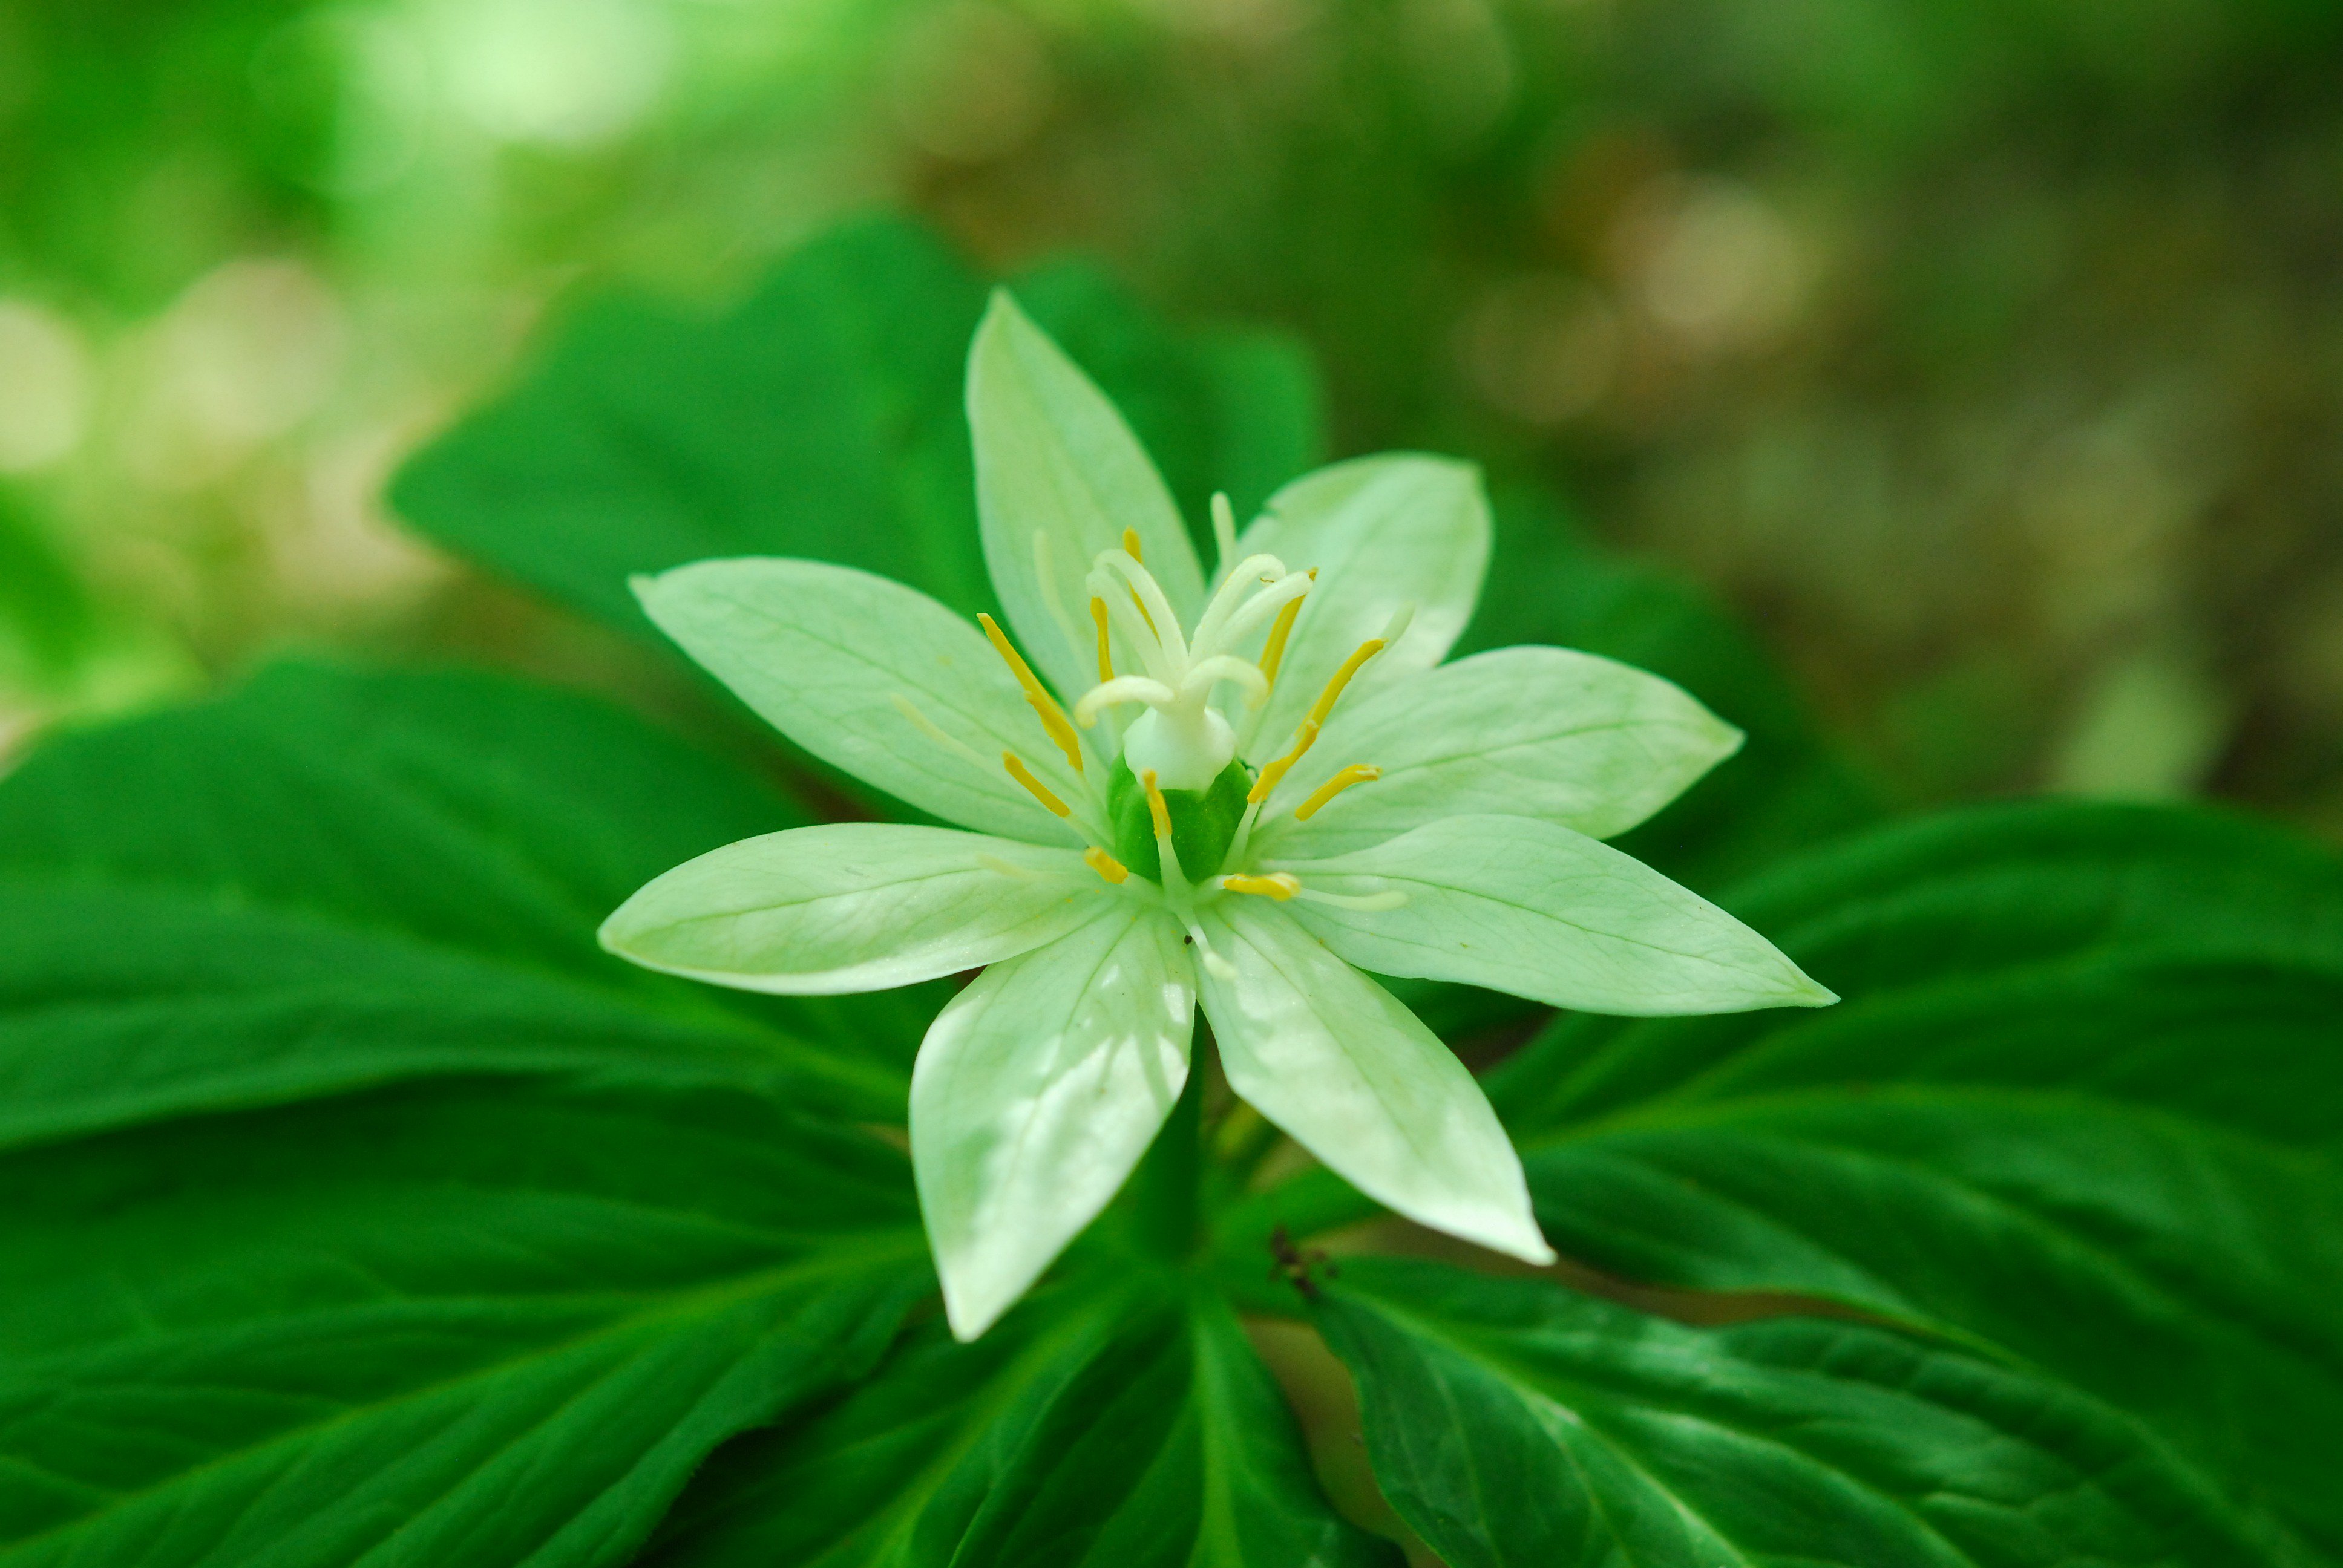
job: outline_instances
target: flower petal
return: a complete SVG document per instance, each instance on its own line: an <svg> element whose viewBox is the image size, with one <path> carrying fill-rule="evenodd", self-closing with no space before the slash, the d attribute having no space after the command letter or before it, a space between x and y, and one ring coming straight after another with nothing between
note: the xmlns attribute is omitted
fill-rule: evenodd
<svg viewBox="0 0 2343 1568"><path fill-rule="evenodd" d="M985 560L1007 616L1028 654L1064 695L1079 694L1098 678L1084 581L1098 553L1120 547L1126 528L1137 532L1143 558L1184 626L1193 623L1202 595L1202 575L1184 524L1164 482L1121 414L1082 371L1021 311L1005 290L998 290L970 348L966 397L973 440ZM1057 595L1053 608L1037 570L1036 534L1041 536Z"/></svg>
<svg viewBox="0 0 2343 1568"><path fill-rule="evenodd" d="M910 1131L916 1179L950 1325L962 1341L977 1338L1014 1302L1114 1196L1165 1121L1187 1078L1193 1019L1193 967L1179 926L1161 911L1122 899L1079 930L1033 951L988 969L939 1015L921 1046L912 1079Z"/></svg>
<svg viewBox="0 0 2343 1568"><path fill-rule="evenodd" d="M1377 1201L1418 1222L1536 1263L1554 1260L1534 1220L1520 1162L1479 1085L1454 1055L1394 997L1333 955L1289 918L1286 910L1245 899L1224 899L1204 911L1203 930L1230 972L1215 976L1211 960L1200 966L1202 997L1232 1089L1332 1169Z"/></svg>
<svg viewBox="0 0 2343 1568"><path fill-rule="evenodd" d="M1519 646L1474 655L1337 709L1313 749L1269 799L1257 841L1265 855L1323 859L1381 842L1441 816L1473 813L1537 818L1597 839L1622 833L1652 815L1740 745L1743 737L1673 683L1605 658L1554 648ZM1362 763L1380 769L1380 779L1342 791L1303 822L1289 814L1341 767Z"/></svg>
<svg viewBox="0 0 2343 1568"><path fill-rule="evenodd" d="M1471 983L1566 1008L1634 1016L1725 1012L1780 1006L1820 1006L1835 1000L1762 936L1712 904L1616 849L1555 824L1504 816L1462 816L1433 822L1384 843L1322 861L1277 861L1311 890L1353 896L1396 889L1409 897L1401 909L1367 911L1299 901L1291 907L1297 919L1342 958L1378 973Z"/></svg>
<svg viewBox="0 0 2343 1568"><path fill-rule="evenodd" d="M1074 852L938 828L861 823L797 829L733 843L679 866L641 889L605 921L599 936L605 949L647 967L747 990L780 994L827 994L892 988L995 962L1045 943L1099 914L1102 902L1117 901Z"/></svg>
<svg viewBox="0 0 2343 1568"><path fill-rule="evenodd" d="M809 752L930 813L978 829L1042 843L1081 841L1003 769L1001 753L1012 749L1062 801L1080 803L1085 793L1004 665L977 628L938 602L900 583L857 569L809 560L752 558L702 561L635 581L636 592L655 623L759 714Z"/></svg>
<svg viewBox="0 0 2343 1568"><path fill-rule="evenodd" d="M1317 568L1317 581L1296 618L1269 703L1252 728L1247 756L1256 760L1282 752L1326 682L1363 642L1380 634L1403 605L1415 611L1403 637L1359 671L1343 700L1347 704L1438 663L1465 627L1477 600L1490 556L1491 521L1478 471L1472 464L1413 454L1388 454L1340 463L1297 479L1277 492L1238 544L1239 557L1261 551L1277 556L1290 570Z"/></svg>

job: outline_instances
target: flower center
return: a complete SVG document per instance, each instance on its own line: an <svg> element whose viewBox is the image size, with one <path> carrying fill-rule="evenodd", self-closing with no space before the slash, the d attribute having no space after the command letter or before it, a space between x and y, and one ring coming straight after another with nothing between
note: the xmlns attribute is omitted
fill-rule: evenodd
<svg viewBox="0 0 2343 1568"><path fill-rule="evenodd" d="M1254 710L1266 701L1294 617L1312 585L1314 572L1290 572L1275 557L1261 553L1236 562L1197 620L1192 638L1184 636L1167 598L1142 560L1136 531L1126 531L1122 548L1100 553L1086 581L1097 638L1099 682L1074 704L1074 720L1087 729L1110 709L1133 703L1146 708L1123 735L1121 756L1134 778L1151 771L1165 792L1210 791L1237 754L1236 729L1210 699L1223 682L1239 686ZM1265 624L1272 628L1259 664L1240 651ZM1118 673L1113 659L1113 635L1118 633L1138 668Z"/></svg>
<svg viewBox="0 0 2343 1568"><path fill-rule="evenodd" d="M1364 640L1335 670L1297 727L1289 750L1256 771L1238 759L1240 724L1249 732L1272 691L1302 602L1314 586L1315 568L1291 572L1275 556L1258 554L1235 561L1189 633L1143 561L1136 530L1125 530L1122 548L1100 553L1087 578L1099 678L1067 714L990 616L978 617L985 634L1018 683L1050 740L1063 752L1081 789L1075 804L1059 797L1013 750L1001 753L1002 768L1046 809L1073 824L1090 843L1082 859L1110 886L1121 887L1136 870L1189 930L1208 966L1217 961L1195 920L1198 903L1226 894L1305 900L1363 910L1389 909L1406 901L1401 891L1341 895L1306 887L1289 870L1248 871L1247 845L1270 795L1312 748L1346 688L1363 667L1404 633L1413 609L1403 606L1380 636ZM1125 729L1103 789L1086 768L1078 728L1090 730L1116 708L1132 705L1145 709ZM1306 820L1346 789L1382 776L1377 767L1355 762L1336 771L1293 808L1296 819ZM927 719L907 697L896 693L895 703L929 737L981 767L979 755ZM1047 572L1046 540L1037 536L1036 555L1052 616L1071 639L1074 631ZM1247 714L1234 721L1211 700L1223 682L1242 688ZM1215 498L1215 524L1227 559L1234 530L1223 498ZM1257 659L1241 651L1267 627ZM1117 638L1132 668L1116 668Z"/></svg>

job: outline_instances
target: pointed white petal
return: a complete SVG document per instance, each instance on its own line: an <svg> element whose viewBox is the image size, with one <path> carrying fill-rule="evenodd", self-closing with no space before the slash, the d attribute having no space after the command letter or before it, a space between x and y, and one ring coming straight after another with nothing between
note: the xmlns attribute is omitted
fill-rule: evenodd
<svg viewBox="0 0 2343 1568"><path fill-rule="evenodd" d="M1181 1092L1188 1074L1194 1001L1192 967L1179 925L1161 911L1122 899L1077 931L986 970L940 1014L921 1046L912 1079L910 1131L917 1184L951 1327L962 1341L978 1337L1016 1300L1113 1197L1150 1144Z"/></svg>
<svg viewBox="0 0 2343 1568"><path fill-rule="evenodd" d="M1414 610L1404 635L1358 673L1342 700L1346 705L1438 663L1469 621L1485 575L1492 535L1488 507L1476 467L1455 460L1412 454L1389 454L1339 463L1295 480L1280 490L1238 544L1239 555L1266 551L1293 571L1315 567L1319 576L1294 624L1272 694L1253 731L1247 755L1256 760L1282 753L1328 679L1363 642L1382 633L1403 605Z"/></svg>
<svg viewBox="0 0 2343 1568"><path fill-rule="evenodd" d="M982 538L988 569L1009 619L1028 655L1064 695L1080 694L1098 677L1084 580L1098 553L1121 546L1125 528L1137 530L1143 560L1185 627L1199 610L1203 581L1192 544L1164 481L1119 412L1081 370L1000 289L970 345L966 395L974 447ZM1036 562L1036 534L1041 538L1058 599L1052 608Z"/></svg>
<svg viewBox="0 0 2343 1568"><path fill-rule="evenodd" d="M1216 977L1210 960L1199 965L1202 993L1231 1086L1242 1097L1363 1192L1417 1222L1531 1261L1551 1262L1554 1256L1535 1226L1519 1161L1478 1084L1445 1045L1391 994L1340 960L1288 918L1286 909L1249 898L1224 898L1204 912L1204 932L1230 971Z"/></svg>
<svg viewBox="0 0 2343 1568"><path fill-rule="evenodd" d="M777 994L827 994L892 988L995 962L1051 940L1119 901L1074 852L937 828L864 823L830 825L782 831L726 846L678 867L641 889L606 920L599 934L603 947L639 964L716 983Z"/></svg>
<svg viewBox="0 0 2343 1568"><path fill-rule="evenodd" d="M1085 797L1062 752L1051 741L1011 674L978 628L929 597L890 578L809 559L750 558L701 561L636 582L636 592L655 623L759 714L809 752L930 813L978 829L1043 843L1079 843L1080 836L1046 810L1003 769L1001 752L1013 749L1061 800L1076 807Z"/></svg>
<svg viewBox="0 0 2343 1568"><path fill-rule="evenodd" d="M1379 845L1321 861L1281 860L1309 889L1353 896L1395 889L1409 898L1399 909L1366 911L1299 901L1290 906L1297 919L1350 962L1380 973L1463 982L1574 1009L1633 1016L1724 1012L1782 1006L1820 1006L1836 1000L1753 929L1627 855L1558 825L1513 817L1463 816L1436 821Z"/></svg>
<svg viewBox="0 0 2343 1568"><path fill-rule="evenodd" d="M1257 841L1263 854L1318 859L1364 848L1446 815L1493 814L1540 819L1600 839L1626 830L1655 812L1739 746L1742 735L1669 681L1605 658L1554 648L1517 647L1473 655L1337 709L1314 748L1270 799ZM1382 769L1380 779L1348 789L1303 822L1290 814L1340 768L1363 763Z"/></svg>

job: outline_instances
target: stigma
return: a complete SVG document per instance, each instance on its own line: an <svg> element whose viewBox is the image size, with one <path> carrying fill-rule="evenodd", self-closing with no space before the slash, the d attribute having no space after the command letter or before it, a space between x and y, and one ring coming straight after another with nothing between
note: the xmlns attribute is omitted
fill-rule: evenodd
<svg viewBox="0 0 2343 1568"><path fill-rule="evenodd" d="M1238 752L1237 730L1210 699L1223 683L1238 686L1250 708L1258 709L1271 695L1276 656L1264 650L1267 668L1240 651L1255 634L1271 627L1271 647L1282 652L1284 633L1315 578L1310 571L1289 572L1276 557L1260 553L1235 562L1190 631L1183 631L1161 586L1141 559L1133 537L1122 548L1100 553L1087 579L1100 680L1073 705L1074 723L1091 729L1108 709L1132 704L1145 707L1122 737L1122 757L1134 774L1153 774L1163 790L1208 789ZM1119 671L1112 653L1116 636L1134 663Z"/></svg>

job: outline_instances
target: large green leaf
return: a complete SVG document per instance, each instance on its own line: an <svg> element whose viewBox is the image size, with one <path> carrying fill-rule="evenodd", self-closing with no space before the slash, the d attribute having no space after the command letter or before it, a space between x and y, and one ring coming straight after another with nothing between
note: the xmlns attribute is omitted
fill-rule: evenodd
<svg viewBox="0 0 2343 1568"><path fill-rule="evenodd" d="M618 983L627 973L596 949L592 932L611 909L659 871L724 842L810 822L802 807L748 772L712 759L599 701L477 671L369 671L296 661L273 666L224 698L55 739L0 783L0 871L203 889L240 902L286 906Z"/></svg>
<svg viewBox="0 0 2343 1568"><path fill-rule="evenodd" d="M2240 1499L2331 1553L2343 1549L2343 866L2322 851L2237 822L2193 813L2056 805L1977 810L1890 831L1776 876L1733 907L1847 1001L1824 1013L1658 1021L1565 1019L1490 1085L1517 1133L1546 1233L1562 1250L1627 1275L1683 1285L1818 1294L2017 1356L2145 1418Z"/></svg>
<svg viewBox="0 0 2343 1568"><path fill-rule="evenodd" d="M473 415L414 459L392 489L399 512L435 538L558 599L637 630L649 630L625 588L628 577L713 557L781 554L843 562L910 582L967 614L992 606L979 544L968 427L961 406L963 363L990 286L925 229L883 218L837 229L805 246L737 308L700 319L636 301L603 302L580 312L553 340L539 366L505 398ZM1248 510L1318 456L1316 392L1306 361L1281 340L1255 334L1172 335L1089 268L1061 266L1013 282L1023 305L1113 397L1157 461L1195 529L1216 487Z"/></svg>
<svg viewBox="0 0 2343 1568"><path fill-rule="evenodd" d="M906 1092L892 1071L847 1050L821 1048L717 1008L689 1014L655 1000L385 932L365 930L292 911L238 906L176 890L0 879L0 1148L222 1111L288 1103L386 1084L453 1076L750 1085L874 1121L900 1120Z"/></svg>
<svg viewBox="0 0 2343 1568"><path fill-rule="evenodd" d="M405 965L418 943L440 950L459 968L494 963L525 990L558 977L704 1019L729 1036L744 1017L803 1038L820 1037L871 1093L867 1113L897 1120L910 1052L941 999L928 989L879 997L779 1002L738 997L652 977L598 950L592 933L609 911L658 873L724 843L808 821L802 809L746 770L711 759L600 701L471 671L369 672L286 663L218 700L55 739L0 783L0 874L61 882L178 889L255 920L283 915L310 932L294 950L334 940L328 924ZM371 970L361 962L349 974L362 989Z"/></svg>
<svg viewBox="0 0 2343 1568"><path fill-rule="evenodd" d="M821 1417L740 1441L719 1454L684 1499L647 1563L661 1568L913 1568L1045 1564L1061 1568L1362 1568L1397 1562L1396 1551L1342 1523L1316 1492L1289 1414L1224 1303L1200 1294L1182 1304L1180 1283L1167 1276L1126 1292L1080 1280L1033 1301L974 1345L957 1345L939 1331L915 1341L878 1377Z"/></svg>
<svg viewBox="0 0 2343 1568"><path fill-rule="evenodd" d="M1846 1568L2050 1568L2078 1563L2214 1568L2283 1562L2207 1484L2126 1413L2032 1372L1867 1325L1785 1317L1723 1329L1687 1329L1535 1281L1488 1279L1434 1265L1361 1260L1328 1286L1317 1319L1359 1382L1369 1452L1389 1499L1452 1568L1526 1568L1575 1563L1680 1568L1843 1564Z"/></svg>
<svg viewBox="0 0 2343 1568"><path fill-rule="evenodd" d="M173 1123L0 1157L0 1247L11 1273L0 1310L0 1564L418 1568L543 1568L623 1563L711 1446L870 1365L930 1278L900 1155L860 1134L817 1127L764 1095L736 1090L549 1090L475 1079Z"/></svg>

